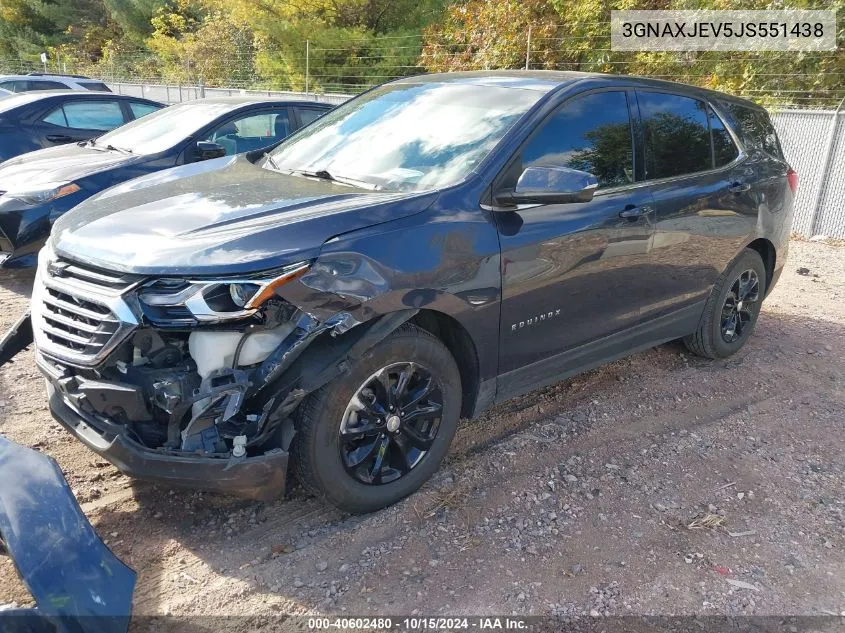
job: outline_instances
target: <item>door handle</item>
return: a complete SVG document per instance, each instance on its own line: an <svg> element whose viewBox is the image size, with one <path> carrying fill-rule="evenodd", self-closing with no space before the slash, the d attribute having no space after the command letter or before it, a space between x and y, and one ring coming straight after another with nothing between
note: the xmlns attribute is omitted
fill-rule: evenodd
<svg viewBox="0 0 845 633"><path fill-rule="evenodd" d="M619 213L619 217L622 218L634 220L651 212L652 208L646 205L639 206L637 205L629 204Z"/></svg>
<svg viewBox="0 0 845 633"><path fill-rule="evenodd" d="M747 192L751 189L751 185L749 183L735 182L729 188L729 192L736 194Z"/></svg>
<svg viewBox="0 0 845 633"><path fill-rule="evenodd" d="M64 135L47 135L46 138L48 141L58 143L68 143L73 140L70 136Z"/></svg>

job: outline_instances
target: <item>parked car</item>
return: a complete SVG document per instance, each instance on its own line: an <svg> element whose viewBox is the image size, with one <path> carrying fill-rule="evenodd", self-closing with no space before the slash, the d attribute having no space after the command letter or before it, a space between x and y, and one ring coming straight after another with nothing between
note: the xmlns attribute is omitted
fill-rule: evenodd
<svg viewBox="0 0 845 633"><path fill-rule="evenodd" d="M702 89L657 80L578 73L501 71L434 75L404 79L376 88L334 109L269 152L179 167L124 183L91 198L58 220L40 260L31 303L37 363L47 379L51 412L77 439L130 475L265 498L283 491L289 455L303 484L338 507L354 512L373 511L412 493L431 476L446 453L460 418L473 418L492 405L650 346L682 337L691 351L711 359L732 355L750 338L764 298L777 281L785 261L797 178L785 160L766 111L747 101ZM2 354L8 356L27 342L13 335Z"/></svg>
<svg viewBox="0 0 845 633"><path fill-rule="evenodd" d="M107 85L101 81L80 75L67 75L32 72L25 75L8 75L0 76L0 88L16 93L47 90L86 90L98 92L111 92Z"/></svg>
<svg viewBox="0 0 845 633"><path fill-rule="evenodd" d="M90 196L118 183L175 166L248 151L264 150L330 109L328 104L304 101L286 101L256 97L206 98L171 106L109 132L95 140L45 149L23 155L0 164L0 209L0 268L25 268L35 266L37 254L47 237L53 222L64 213Z"/></svg>
<svg viewBox="0 0 845 633"><path fill-rule="evenodd" d="M10 96L0 101L0 161L4 161L19 155L39 149L88 140L133 120L162 108L164 104L145 99L105 93L70 91L43 91Z"/></svg>

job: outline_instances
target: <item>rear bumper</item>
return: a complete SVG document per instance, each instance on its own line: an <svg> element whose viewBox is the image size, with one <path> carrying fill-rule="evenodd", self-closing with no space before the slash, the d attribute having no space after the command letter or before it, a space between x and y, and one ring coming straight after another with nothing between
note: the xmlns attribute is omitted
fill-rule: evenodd
<svg viewBox="0 0 845 633"><path fill-rule="evenodd" d="M119 560L102 542L82 512L56 463L45 455L13 443L0 436L0 532L5 551L11 556L22 579L37 604L36 610L22 609L2 612L1 631L81 631L87 633L118 633L128 630L136 574Z"/></svg>
<svg viewBox="0 0 845 633"><path fill-rule="evenodd" d="M90 449L113 464L124 474L169 485L214 491L262 501L277 499L284 494L289 454L281 449L274 449L261 455L241 458L220 458L152 450L138 443L123 433L114 431L121 426L115 423L102 422L70 405L48 375L47 382L50 409L54 418Z"/></svg>

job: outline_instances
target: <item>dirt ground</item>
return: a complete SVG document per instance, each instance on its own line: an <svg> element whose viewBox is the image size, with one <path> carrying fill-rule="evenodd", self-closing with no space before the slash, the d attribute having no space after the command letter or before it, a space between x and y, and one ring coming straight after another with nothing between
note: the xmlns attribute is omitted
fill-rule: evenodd
<svg viewBox="0 0 845 633"><path fill-rule="evenodd" d="M714 362L692 357L679 342L665 345L515 400L463 425L448 461L423 490L393 507L365 517L347 516L293 488L284 500L266 504L133 482L77 442L51 419L30 350L0 371L0 433L57 459L90 521L116 554L140 574L133 604L136 614L489 614L577 615L676 614L845 615L845 359L845 246L793 241L783 277L764 307L755 335L735 358ZM0 332L10 325L26 304L31 277L0 278ZM0 604L29 602L9 560L0 560Z"/></svg>

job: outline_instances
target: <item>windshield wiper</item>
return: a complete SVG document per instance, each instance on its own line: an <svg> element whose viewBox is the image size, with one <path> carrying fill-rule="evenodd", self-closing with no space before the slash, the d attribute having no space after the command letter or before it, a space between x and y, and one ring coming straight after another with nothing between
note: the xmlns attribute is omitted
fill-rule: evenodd
<svg viewBox="0 0 845 633"><path fill-rule="evenodd" d="M96 150L101 151L115 151L120 153L129 154L133 154L132 150L121 148L116 147L110 144L104 146L96 144L96 139L90 139L86 141L81 141L77 143L78 146L83 147L89 147Z"/></svg>
<svg viewBox="0 0 845 633"><path fill-rule="evenodd" d="M274 170L279 171L280 171L280 169L278 165L275 161L273 157L269 152L264 152L264 156L270 164Z"/></svg>
<svg viewBox="0 0 845 633"><path fill-rule="evenodd" d="M370 190L374 191L379 189L378 185L364 181L342 176L333 175L326 169L315 170L297 169L285 170L286 173L321 179L342 184Z"/></svg>

